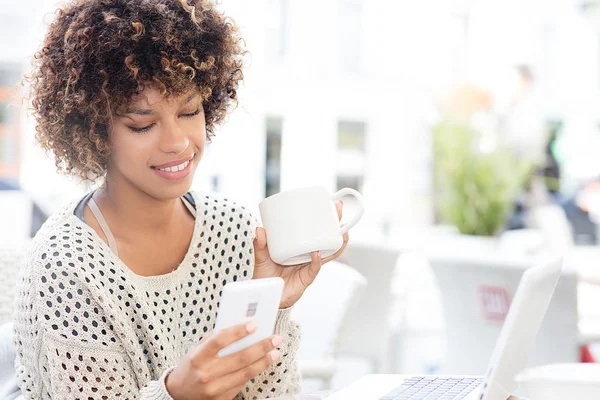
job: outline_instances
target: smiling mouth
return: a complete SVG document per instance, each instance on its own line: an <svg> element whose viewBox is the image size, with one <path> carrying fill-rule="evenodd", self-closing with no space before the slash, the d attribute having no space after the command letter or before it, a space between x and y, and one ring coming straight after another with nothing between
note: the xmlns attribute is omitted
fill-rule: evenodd
<svg viewBox="0 0 600 400"><path fill-rule="evenodd" d="M154 167L156 166L151 166L151 168L158 171L167 172L176 172L181 171L188 167L188 166L193 160L195 156L195 153L190 159L183 162L179 164L167 167L162 168Z"/></svg>
<svg viewBox="0 0 600 400"><path fill-rule="evenodd" d="M188 160L181 164L174 166L165 168L161 168L151 167L154 169L165 172L176 172L180 171L184 169L188 166L191 161L192 160Z"/></svg>

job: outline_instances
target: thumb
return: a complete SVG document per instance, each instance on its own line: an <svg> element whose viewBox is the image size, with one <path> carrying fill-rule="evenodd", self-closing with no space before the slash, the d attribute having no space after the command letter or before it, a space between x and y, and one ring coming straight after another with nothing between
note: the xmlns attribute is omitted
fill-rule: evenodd
<svg viewBox="0 0 600 400"><path fill-rule="evenodd" d="M254 242L255 244L255 250L263 250L267 247L266 232L264 228L262 227L257 227L256 229Z"/></svg>
<svg viewBox="0 0 600 400"><path fill-rule="evenodd" d="M321 259L321 255L320 251L316 251L311 253L311 262L306 269L308 273L308 278L306 281L307 286L311 284L314 280L318 274L321 268L322 264Z"/></svg>
<svg viewBox="0 0 600 400"><path fill-rule="evenodd" d="M256 233L254 241L254 252L255 262L259 267L263 263L265 263L269 258L266 235L266 231L261 227L256 228Z"/></svg>

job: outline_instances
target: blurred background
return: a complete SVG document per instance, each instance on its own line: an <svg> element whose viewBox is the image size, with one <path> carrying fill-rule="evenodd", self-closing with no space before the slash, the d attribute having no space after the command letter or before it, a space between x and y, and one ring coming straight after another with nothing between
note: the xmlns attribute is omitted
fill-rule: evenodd
<svg viewBox="0 0 600 400"><path fill-rule="evenodd" d="M250 52L238 107L218 131L195 176L194 189L220 191L257 212L260 199L283 190L310 185L324 185L332 192L348 186L364 194L366 210L363 218L351 233L351 244L343 258L326 270L294 311L305 327L301 359L306 391L338 389L368 372L422 373L483 373L522 271L549 253L565 255L568 263L529 364L600 360L595 342L600 339L600 249L600 156L600 0L222 0L219 6L239 24ZM92 187L56 173L52 159L34 144L34 125L23 102L24 88L19 85L60 2L0 0L0 222L1 247L23 248L46 218L62 205L81 196ZM351 216L354 205L349 198L344 213Z"/></svg>

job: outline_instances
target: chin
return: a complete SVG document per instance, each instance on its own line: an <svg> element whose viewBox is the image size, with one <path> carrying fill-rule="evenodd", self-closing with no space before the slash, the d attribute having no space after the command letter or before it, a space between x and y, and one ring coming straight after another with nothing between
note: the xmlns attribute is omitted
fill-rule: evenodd
<svg viewBox="0 0 600 400"><path fill-rule="evenodd" d="M190 190L193 179L193 173L190 176L177 182L165 182L161 180L160 184L153 185L149 187L144 188L143 190L152 197L158 200L162 201L166 201L176 199L181 197L185 194Z"/></svg>

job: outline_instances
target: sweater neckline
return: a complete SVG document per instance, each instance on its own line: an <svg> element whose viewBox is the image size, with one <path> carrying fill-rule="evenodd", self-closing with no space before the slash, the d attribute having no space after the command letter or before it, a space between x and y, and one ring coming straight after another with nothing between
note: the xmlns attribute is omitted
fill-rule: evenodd
<svg viewBox="0 0 600 400"><path fill-rule="evenodd" d="M199 200L195 193L190 191L190 193L194 200L196 205L196 213L193 232L189 246L184 257L173 271L163 274L146 276L137 274L132 270L117 256L113 252L105 241L99 236L95 230L86 223L77 217L74 213L75 207L69 213L69 218L78 226L91 235L95 242L99 243L104 254L114 260L114 265L121 269L125 274L138 282L155 285L159 283L165 283L177 279L190 269L194 255L194 251L198 249L200 238L205 235L204 229L205 225L204 218L204 202Z"/></svg>

